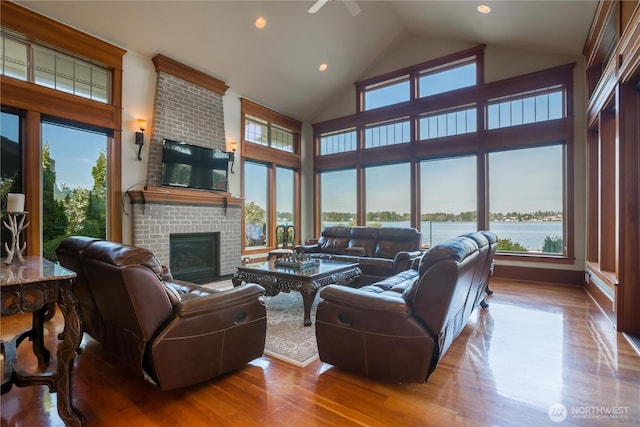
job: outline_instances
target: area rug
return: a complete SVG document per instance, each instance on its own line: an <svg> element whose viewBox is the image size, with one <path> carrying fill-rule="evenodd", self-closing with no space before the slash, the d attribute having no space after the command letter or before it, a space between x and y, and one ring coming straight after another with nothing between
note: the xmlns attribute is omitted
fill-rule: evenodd
<svg viewBox="0 0 640 427"><path fill-rule="evenodd" d="M304 327L303 322L303 309L302 296L296 290L288 293L283 292L273 297L264 296L267 313L267 333L264 353L270 356L298 366L303 367L318 359L318 353L315 335L315 325ZM230 280L226 280L205 285L220 290L229 289L233 287ZM314 322L318 300L317 295L311 309L311 318Z"/></svg>

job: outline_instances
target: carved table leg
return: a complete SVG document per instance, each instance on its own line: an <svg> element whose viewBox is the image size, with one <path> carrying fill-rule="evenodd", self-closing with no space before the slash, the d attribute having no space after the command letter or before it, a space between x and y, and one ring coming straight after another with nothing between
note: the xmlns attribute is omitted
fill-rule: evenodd
<svg viewBox="0 0 640 427"><path fill-rule="evenodd" d="M77 310L77 303L71 291L72 282L61 284L58 304L64 317L64 328L63 332L64 338L63 342L59 344L57 355L58 360L57 367L57 403L59 416L64 421L67 426L72 426L77 427L81 426L84 420L82 414L73 406L72 385L72 372L73 364L76 354L76 349L80 346L81 337L80 322Z"/></svg>
<svg viewBox="0 0 640 427"><path fill-rule="evenodd" d="M317 289L305 289L303 288L299 290L301 294L303 299L304 313L304 326L311 326L312 323L310 317L311 308L314 300L317 293Z"/></svg>
<svg viewBox="0 0 640 427"><path fill-rule="evenodd" d="M237 287L241 285L243 281L242 273L238 271L236 271L233 276L231 280L234 287Z"/></svg>

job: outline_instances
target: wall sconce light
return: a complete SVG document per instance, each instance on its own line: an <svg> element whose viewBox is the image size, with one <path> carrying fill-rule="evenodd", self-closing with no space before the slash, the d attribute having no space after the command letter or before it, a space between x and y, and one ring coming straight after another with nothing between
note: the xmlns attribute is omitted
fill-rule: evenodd
<svg viewBox="0 0 640 427"><path fill-rule="evenodd" d="M231 162L231 167L229 172L234 173L233 166L234 168L235 158L235 153L237 149L237 142L235 141L230 141L227 145L227 147L228 161Z"/></svg>
<svg viewBox="0 0 640 427"><path fill-rule="evenodd" d="M141 155L141 151L144 144L144 132L146 129L147 125L147 121L144 119L138 119L137 121L140 132L136 132L135 135L135 144L139 146L138 155L137 160L142 161Z"/></svg>

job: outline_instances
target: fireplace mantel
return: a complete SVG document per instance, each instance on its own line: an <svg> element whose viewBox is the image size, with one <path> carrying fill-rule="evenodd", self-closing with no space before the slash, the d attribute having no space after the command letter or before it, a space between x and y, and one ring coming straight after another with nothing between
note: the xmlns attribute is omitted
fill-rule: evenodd
<svg viewBox="0 0 640 427"><path fill-rule="evenodd" d="M186 189L169 187L145 186L143 190L134 190L126 192L130 196L131 204L161 203L178 204L190 204L220 206L242 206L243 199L231 196L229 192L214 192L202 190Z"/></svg>

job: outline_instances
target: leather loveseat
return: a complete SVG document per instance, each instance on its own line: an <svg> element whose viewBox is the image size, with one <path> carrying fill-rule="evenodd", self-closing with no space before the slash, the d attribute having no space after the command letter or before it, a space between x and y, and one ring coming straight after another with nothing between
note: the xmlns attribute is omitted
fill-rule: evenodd
<svg viewBox="0 0 640 427"><path fill-rule="evenodd" d="M431 248L413 263L412 267L386 279L357 289L336 285L328 285L320 291L321 298L316 315L316 336L320 359L347 371L380 380L396 382L425 382L454 340L464 328L473 309L480 304L482 292L486 288L497 239L492 232L484 231L453 238ZM480 247L475 241L483 242Z"/></svg>
<svg viewBox="0 0 640 427"><path fill-rule="evenodd" d="M172 279L170 272L163 267L153 253L145 249L87 237L75 236L63 240L56 250L59 261L63 266L76 272L78 277L73 291L78 301L82 330L102 344L105 352L150 383L164 391L203 382L245 366L250 361L263 355L266 336L266 310L259 298L265 290L257 284L246 284L226 291L218 291L190 283Z"/></svg>
<svg viewBox="0 0 640 427"><path fill-rule="evenodd" d="M312 257L358 263L363 275L358 281L359 286L388 277L409 268L413 259L420 255L421 233L414 228L389 227L343 226L326 227L322 232L316 244L296 246L296 250L308 254Z"/></svg>

